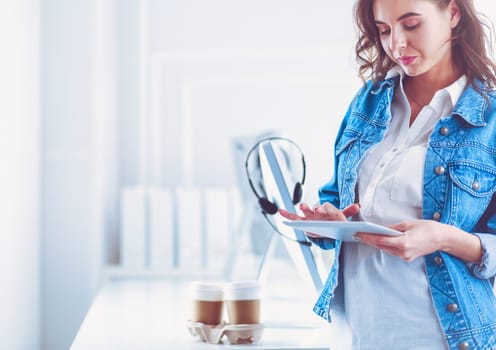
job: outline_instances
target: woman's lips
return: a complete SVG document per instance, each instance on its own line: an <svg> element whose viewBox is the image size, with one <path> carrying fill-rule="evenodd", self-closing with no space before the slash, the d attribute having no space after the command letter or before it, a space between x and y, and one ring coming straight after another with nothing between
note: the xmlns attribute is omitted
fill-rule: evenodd
<svg viewBox="0 0 496 350"><path fill-rule="evenodd" d="M401 64L405 65L409 65L409 64L413 63L413 61L417 58L414 56L404 56L397 59Z"/></svg>

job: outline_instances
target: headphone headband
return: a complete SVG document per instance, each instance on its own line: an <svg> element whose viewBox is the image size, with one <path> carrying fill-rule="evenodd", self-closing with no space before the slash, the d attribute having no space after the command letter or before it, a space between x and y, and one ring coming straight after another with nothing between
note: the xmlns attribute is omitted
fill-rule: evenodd
<svg viewBox="0 0 496 350"><path fill-rule="evenodd" d="M311 242L307 240L300 240L289 237L280 232L273 224L267 216L267 214L276 214L278 210L278 207L276 203L270 201L268 198L260 196L257 192L249 174L248 165L252 153L264 142L277 141L285 141L293 145L301 155L303 170L301 182L297 182L294 187L292 200L293 204L297 204L301 200L302 194L302 186L304 183L306 175L306 166L303 153L297 144L293 141L289 139L281 137L269 137L260 140L248 151L245 163L245 169L250 187L257 198L259 204L262 209L262 214L275 232L287 239L301 244L307 246L311 246Z"/></svg>
<svg viewBox="0 0 496 350"><path fill-rule="evenodd" d="M257 192L254 186L249 173L248 167L248 163L252 153L258 148L261 143L272 141L285 141L293 145L297 150L301 156L302 167L303 167L302 173L302 177L301 181L297 183L300 187L305 183L306 173L306 164L305 159L303 153L298 145L293 141L287 138L281 137L269 137L260 140L248 151L245 162L245 169L246 173L249 183L250 187L255 195L259 201L264 199L264 197L260 196Z"/></svg>

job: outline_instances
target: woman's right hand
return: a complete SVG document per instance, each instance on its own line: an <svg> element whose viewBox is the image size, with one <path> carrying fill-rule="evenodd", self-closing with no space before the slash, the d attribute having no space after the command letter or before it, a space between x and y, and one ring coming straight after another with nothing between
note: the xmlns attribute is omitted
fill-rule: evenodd
<svg viewBox="0 0 496 350"><path fill-rule="evenodd" d="M301 203L299 207L302 213L302 215L291 213L283 209L279 209L280 214L287 219L292 220L318 220L341 221L346 221L348 217L358 214L361 206L357 203L352 204L342 210L338 209L330 203L327 202L321 205L317 203L312 209L305 203ZM311 237L321 237L315 234L306 232L307 235Z"/></svg>

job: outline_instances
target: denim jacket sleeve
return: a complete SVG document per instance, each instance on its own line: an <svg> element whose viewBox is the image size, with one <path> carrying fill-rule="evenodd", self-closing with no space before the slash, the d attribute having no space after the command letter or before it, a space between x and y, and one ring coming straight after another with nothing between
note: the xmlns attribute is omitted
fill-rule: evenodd
<svg viewBox="0 0 496 350"><path fill-rule="evenodd" d="M475 235L479 237L483 252L482 260L478 263L467 263L467 266L473 275L478 278L483 279L491 278L496 276L496 204L496 198L491 203L486 213L489 219L484 225L485 227L484 232L493 232L491 233L475 233ZM485 222L484 218L482 221Z"/></svg>
<svg viewBox="0 0 496 350"><path fill-rule="evenodd" d="M480 233L476 233L480 240L483 252L483 255L480 263L467 263L467 265L472 274L478 278L483 279L491 278L496 275L496 263L495 259L496 249L496 236L493 234Z"/></svg>

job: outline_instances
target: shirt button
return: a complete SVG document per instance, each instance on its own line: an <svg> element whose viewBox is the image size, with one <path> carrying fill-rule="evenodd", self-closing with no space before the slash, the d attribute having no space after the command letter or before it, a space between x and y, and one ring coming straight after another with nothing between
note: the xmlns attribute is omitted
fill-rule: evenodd
<svg viewBox="0 0 496 350"><path fill-rule="evenodd" d="M447 127L441 127L439 132L440 132L441 135L445 136L449 134L449 128Z"/></svg>
<svg viewBox="0 0 496 350"><path fill-rule="evenodd" d="M437 265L441 265L443 263L443 259L439 256L436 256L434 260Z"/></svg>
<svg viewBox="0 0 496 350"><path fill-rule="evenodd" d="M447 311L451 312L455 312L458 311L458 305L455 303L451 303L447 305Z"/></svg>
<svg viewBox="0 0 496 350"><path fill-rule="evenodd" d="M445 172L445 168L442 166L437 166L435 169L435 173L438 175L443 175Z"/></svg>
<svg viewBox="0 0 496 350"><path fill-rule="evenodd" d="M480 183L478 181L474 181L472 185L472 189L476 191L480 189Z"/></svg>
<svg viewBox="0 0 496 350"><path fill-rule="evenodd" d="M441 214L439 212L435 212L432 217L434 220L439 221L441 216Z"/></svg>
<svg viewBox="0 0 496 350"><path fill-rule="evenodd" d="M468 342L464 341L465 342L461 342L458 347L459 349L460 350L469 350L470 348L470 346Z"/></svg>

